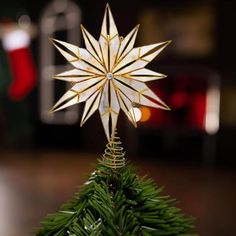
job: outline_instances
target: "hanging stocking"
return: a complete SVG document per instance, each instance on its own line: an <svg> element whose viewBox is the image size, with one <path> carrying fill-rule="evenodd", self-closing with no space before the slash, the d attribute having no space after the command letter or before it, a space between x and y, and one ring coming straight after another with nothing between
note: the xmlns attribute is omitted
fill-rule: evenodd
<svg viewBox="0 0 236 236"><path fill-rule="evenodd" d="M14 101L18 101L24 98L32 89L36 83L36 70L33 61L30 49L29 48L30 40L30 36L25 31L18 29L14 30L6 33L3 37L3 46L7 53L8 58L10 66L12 78L12 83L9 89L9 95L10 99Z"/></svg>

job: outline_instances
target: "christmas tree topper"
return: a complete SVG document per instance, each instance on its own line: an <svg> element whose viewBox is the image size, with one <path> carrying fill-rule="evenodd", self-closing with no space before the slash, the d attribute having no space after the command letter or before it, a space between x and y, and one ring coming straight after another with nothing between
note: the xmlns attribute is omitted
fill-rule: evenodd
<svg viewBox="0 0 236 236"><path fill-rule="evenodd" d="M93 115L96 110L99 110L100 115L105 132L108 140L113 136L117 125L118 116L121 109L136 127L136 122L134 110L135 106L140 105L169 110L169 107L144 83L151 81L167 77L164 75L145 68L145 66L155 58L171 41L168 41L134 48L134 46L139 26L137 26L124 38L119 35L109 5L107 4L103 20L100 36L98 42L82 25L81 27L86 49L61 41L54 39L52 41L55 46L60 52L74 67L74 69L55 75L54 79L64 80L73 84L70 90L65 93L57 102L52 109L52 111L58 111L67 107L78 103L85 102L84 110L81 121L81 126Z"/></svg>

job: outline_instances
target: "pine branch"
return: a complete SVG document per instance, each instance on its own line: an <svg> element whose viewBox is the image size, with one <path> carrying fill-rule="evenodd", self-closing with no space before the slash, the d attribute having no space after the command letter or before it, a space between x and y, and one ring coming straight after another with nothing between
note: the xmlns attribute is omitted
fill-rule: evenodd
<svg viewBox="0 0 236 236"><path fill-rule="evenodd" d="M77 236L106 235L110 236L147 235L153 235L186 236L195 235L187 233L193 229L193 219L185 217L178 208L174 207L175 201L168 196L161 195L163 189L157 186L152 180L145 177L140 177L135 174L131 167L127 166L115 171L105 165L100 161L97 169L90 177L79 193L76 193L74 198L70 201L62 206L62 210L57 213L49 215L42 223L42 228L38 229L36 233L37 236Z"/></svg>

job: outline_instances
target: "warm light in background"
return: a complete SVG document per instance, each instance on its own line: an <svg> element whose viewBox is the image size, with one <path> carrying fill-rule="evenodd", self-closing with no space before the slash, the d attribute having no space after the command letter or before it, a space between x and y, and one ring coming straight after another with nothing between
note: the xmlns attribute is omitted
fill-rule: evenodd
<svg viewBox="0 0 236 236"><path fill-rule="evenodd" d="M216 134L219 129L219 125L220 103L220 91L218 87L217 86L213 86L208 90L207 95L207 105L206 110L205 125L205 129L208 134Z"/></svg>
<svg viewBox="0 0 236 236"><path fill-rule="evenodd" d="M145 122L149 120L151 116L151 112L150 108L145 107L141 107L140 109L141 113L141 117L140 121L143 122Z"/></svg>

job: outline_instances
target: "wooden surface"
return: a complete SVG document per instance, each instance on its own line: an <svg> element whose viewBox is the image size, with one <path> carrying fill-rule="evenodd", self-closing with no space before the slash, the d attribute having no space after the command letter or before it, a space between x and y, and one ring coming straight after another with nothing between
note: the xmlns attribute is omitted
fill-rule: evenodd
<svg viewBox="0 0 236 236"><path fill-rule="evenodd" d="M61 204L72 197L74 192L78 190L80 185L85 181L88 175L95 167L97 156L89 154L76 152L39 151L30 153L4 152L0 152L0 236L26 236L33 235L33 228L38 226L39 222L47 213L56 211ZM153 178L159 185L165 186L165 193L177 199L179 203L178 206L182 208L184 212L197 218L196 223L198 233L202 236L236 236L236 230L235 224L236 220L236 191L235 187L236 179L236 171L232 168L217 168L201 167L193 164L169 163L148 160L144 159L133 159L132 163L138 167L140 174L147 174Z"/></svg>

